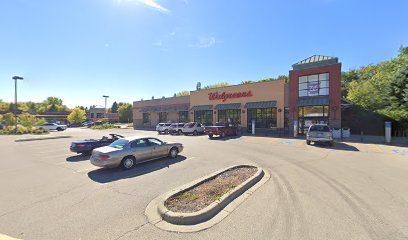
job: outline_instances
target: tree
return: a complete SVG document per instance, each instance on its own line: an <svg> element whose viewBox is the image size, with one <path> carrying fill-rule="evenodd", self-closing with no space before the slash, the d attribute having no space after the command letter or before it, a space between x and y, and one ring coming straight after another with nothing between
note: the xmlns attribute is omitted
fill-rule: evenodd
<svg viewBox="0 0 408 240"><path fill-rule="evenodd" d="M68 115L67 120L71 123L81 123L85 121L86 119L86 114L85 110L82 109L77 107Z"/></svg>
<svg viewBox="0 0 408 240"><path fill-rule="evenodd" d="M6 126L11 126L15 124L15 119L13 114L11 113L7 113L3 115L3 120L2 120Z"/></svg>
<svg viewBox="0 0 408 240"><path fill-rule="evenodd" d="M117 113L118 109L118 105L116 101L114 102L113 103L111 108L111 112L113 113Z"/></svg>
<svg viewBox="0 0 408 240"><path fill-rule="evenodd" d="M28 113L23 113L18 116L19 121L22 126L30 128L37 124L38 120L36 117Z"/></svg>
<svg viewBox="0 0 408 240"><path fill-rule="evenodd" d="M190 96L190 91L186 90L182 90L184 91L181 91L177 93L176 94L177 97L182 96Z"/></svg>
<svg viewBox="0 0 408 240"><path fill-rule="evenodd" d="M210 85L205 86L203 89L210 89L219 88L227 86L228 86L232 85L226 82L221 82L221 83Z"/></svg>
<svg viewBox="0 0 408 240"><path fill-rule="evenodd" d="M254 83L257 81L249 80L244 80L246 81L242 81L241 84L249 84Z"/></svg>
<svg viewBox="0 0 408 240"><path fill-rule="evenodd" d="M133 118L132 105L128 103L124 103L118 108L119 120L121 122L129 122L133 121Z"/></svg>

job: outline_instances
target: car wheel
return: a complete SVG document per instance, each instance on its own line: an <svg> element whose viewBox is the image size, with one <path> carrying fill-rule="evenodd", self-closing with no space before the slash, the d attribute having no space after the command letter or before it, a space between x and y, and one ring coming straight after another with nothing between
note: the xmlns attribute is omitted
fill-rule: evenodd
<svg viewBox="0 0 408 240"><path fill-rule="evenodd" d="M55 129L58 131L62 131L62 128L58 127Z"/></svg>
<svg viewBox="0 0 408 240"><path fill-rule="evenodd" d="M174 158L176 158L178 155L178 149L176 148L172 148L169 153L169 157Z"/></svg>
<svg viewBox="0 0 408 240"><path fill-rule="evenodd" d="M310 142L312 141L308 140L306 141L307 145L310 145L312 143Z"/></svg>
<svg viewBox="0 0 408 240"><path fill-rule="evenodd" d="M194 129L193 135L197 136L198 134L199 133L195 130Z"/></svg>
<svg viewBox="0 0 408 240"><path fill-rule="evenodd" d="M168 134L169 132L170 131L166 129L164 132L164 134Z"/></svg>
<svg viewBox="0 0 408 240"><path fill-rule="evenodd" d="M213 134L209 134L209 138L213 139L211 138L213 138Z"/></svg>
<svg viewBox="0 0 408 240"><path fill-rule="evenodd" d="M135 163L135 158L133 157L127 156L129 157L126 157L122 160L121 165L121 166L124 170L128 170L134 167Z"/></svg>
<svg viewBox="0 0 408 240"><path fill-rule="evenodd" d="M159 136L161 133L159 130L158 132Z"/></svg>
<svg viewBox="0 0 408 240"><path fill-rule="evenodd" d="M181 135L183 133L182 130L178 130L178 134Z"/></svg>
<svg viewBox="0 0 408 240"><path fill-rule="evenodd" d="M330 141L329 144L329 146L333 147L334 145L334 141Z"/></svg>

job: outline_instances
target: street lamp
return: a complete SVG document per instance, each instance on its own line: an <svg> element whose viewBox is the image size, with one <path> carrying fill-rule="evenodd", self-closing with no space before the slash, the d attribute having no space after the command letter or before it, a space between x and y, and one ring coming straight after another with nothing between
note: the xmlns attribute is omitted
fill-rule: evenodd
<svg viewBox="0 0 408 240"><path fill-rule="evenodd" d="M105 95L102 96L105 98L105 118L107 114L107 98L109 98L109 96Z"/></svg>
<svg viewBox="0 0 408 240"><path fill-rule="evenodd" d="M15 120L15 133L17 133L17 121L18 123L17 116L17 110L18 112L17 103L17 80L23 80L24 78L20 76L13 76L12 78L15 82L15 104L14 108Z"/></svg>

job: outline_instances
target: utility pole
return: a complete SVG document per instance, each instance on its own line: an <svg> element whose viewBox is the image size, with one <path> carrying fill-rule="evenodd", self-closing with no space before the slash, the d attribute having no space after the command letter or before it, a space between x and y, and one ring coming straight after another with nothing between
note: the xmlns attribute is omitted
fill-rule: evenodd
<svg viewBox="0 0 408 240"><path fill-rule="evenodd" d="M109 96L105 95L102 96L105 98L105 119L107 116L107 98L109 98Z"/></svg>
<svg viewBox="0 0 408 240"><path fill-rule="evenodd" d="M18 76L13 76L12 78L15 82L15 98L14 100L15 104L14 108L15 120L15 133L17 133L17 126L18 122L17 113L18 110L17 105L17 80L22 80L25 78Z"/></svg>

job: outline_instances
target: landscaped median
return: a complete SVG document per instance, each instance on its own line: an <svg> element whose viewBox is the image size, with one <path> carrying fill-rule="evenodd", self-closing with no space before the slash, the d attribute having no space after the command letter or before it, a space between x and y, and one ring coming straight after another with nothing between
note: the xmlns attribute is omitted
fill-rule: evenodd
<svg viewBox="0 0 408 240"><path fill-rule="evenodd" d="M170 231L181 232L193 232L202 230L213 226L227 216L246 199L259 187L269 179L269 174L259 167L250 165L236 165L221 170L185 185L160 196L152 201L147 207L145 212L150 222L159 228Z"/></svg>

